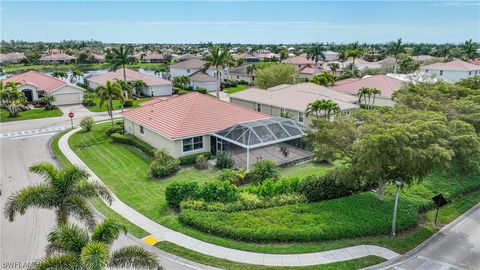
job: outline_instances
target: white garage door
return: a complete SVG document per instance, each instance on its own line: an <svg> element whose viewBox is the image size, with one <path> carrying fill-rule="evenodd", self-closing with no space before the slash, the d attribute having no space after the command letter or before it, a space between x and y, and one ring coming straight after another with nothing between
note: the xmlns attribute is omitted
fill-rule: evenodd
<svg viewBox="0 0 480 270"><path fill-rule="evenodd" d="M153 86L151 89L151 93L148 94L153 94L153 96L167 96L172 94L172 86L170 85L166 86Z"/></svg>
<svg viewBox="0 0 480 270"><path fill-rule="evenodd" d="M62 105L77 104L81 103L80 95L77 91L76 93L61 93L55 94L56 100L54 103L56 105Z"/></svg>

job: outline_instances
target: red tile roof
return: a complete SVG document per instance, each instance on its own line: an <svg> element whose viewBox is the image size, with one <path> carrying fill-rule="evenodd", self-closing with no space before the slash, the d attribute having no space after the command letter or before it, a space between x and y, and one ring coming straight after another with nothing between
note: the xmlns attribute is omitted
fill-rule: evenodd
<svg viewBox="0 0 480 270"><path fill-rule="evenodd" d="M18 82L22 84L27 84L35 86L37 89L42 90L48 93L60 87L69 84L57 78L46 75L37 71L29 71L24 73L13 76L3 80L4 83L9 82Z"/></svg>
<svg viewBox="0 0 480 270"><path fill-rule="evenodd" d="M200 82L216 82L220 81L218 79L203 72L203 70L200 70L190 75L189 77L191 81Z"/></svg>
<svg viewBox="0 0 480 270"><path fill-rule="evenodd" d="M127 81L133 81L140 80L144 81L147 85L151 86L158 85L167 85L172 84L171 82L162 78L148 75L139 72L131 69L126 68ZM123 80L124 76L123 75L123 67L114 71L103 74L98 75L87 78L87 80L98 84L104 84L108 81L112 81L115 79Z"/></svg>
<svg viewBox="0 0 480 270"><path fill-rule="evenodd" d="M383 75L375 75L350 82L337 85L330 87L330 89L341 92L351 94L357 94L358 90L363 87L376 88L381 91L380 97L386 97L390 98L394 92L400 88L403 84L403 81Z"/></svg>
<svg viewBox="0 0 480 270"><path fill-rule="evenodd" d="M201 94L197 92L187 94L170 98L163 101L157 102L149 106L144 106L123 112L122 115L126 118L134 122L144 126L153 131L172 139L182 138L211 133L230 127L238 123L263 119L271 118L271 116L237 105L222 101L208 95Z"/></svg>
<svg viewBox="0 0 480 270"><path fill-rule="evenodd" d="M38 60L71 60L75 59L75 57L68 55L64 53L53 53L48 55L44 55Z"/></svg>
<svg viewBox="0 0 480 270"><path fill-rule="evenodd" d="M292 64L297 65L305 65L312 64L316 63L312 60L307 59L304 55L301 55L289 58L288 58L282 61L282 63ZM320 60L319 62L321 62Z"/></svg>
<svg viewBox="0 0 480 270"><path fill-rule="evenodd" d="M480 66L475 65L464 61L459 59L457 59L452 61L444 63L442 62L430 64L431 65L422 66L421 69L426 69L445 70L450 70L467 71L471 71L480 70Z"/></svg>

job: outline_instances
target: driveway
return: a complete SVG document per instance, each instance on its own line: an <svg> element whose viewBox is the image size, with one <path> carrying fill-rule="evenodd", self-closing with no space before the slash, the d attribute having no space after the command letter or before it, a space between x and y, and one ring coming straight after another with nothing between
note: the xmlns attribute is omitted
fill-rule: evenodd
<svg viewBox="0 0 480 270"><path fill-rule="evenodd" d="M36 175L28 173L28 166L41 161L56 162L51 153L49 146L49 142L56 133L63 128L69 128L70 121L67 115L60 117L2 123L0 125L0 175L1 179L0 186L1 193L0 202L3 207L10 194L25 186L42 182L41 178ZM29 209L24 216L17 215L14 222L9 222L3 215L3 209L0 218L1 233L0 238L0 257L1 269L26 269L35 261L45 256L44 249L47 243L47 235L55 225L55 217L53 211L41 209ZM155 252L166 269L210 269L210 267L203 266L174 256L155 248ZM65 112L74 111L76 115L74 119L76 126L81 118L87 116L93 116L95 120L103 120L108 119L107 113L93 113L78 106L60 107ZM126 245L140 245L150 247L131 236L123 236L114 244L114 249ZM9 133L13 136L3 136Z"/></svg>

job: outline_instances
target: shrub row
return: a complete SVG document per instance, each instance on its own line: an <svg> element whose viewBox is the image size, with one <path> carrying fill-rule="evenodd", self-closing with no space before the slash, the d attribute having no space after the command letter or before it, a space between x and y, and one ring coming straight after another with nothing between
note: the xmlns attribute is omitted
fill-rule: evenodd
<svg viewBox="0 0 480 270"><path fill-rule="evenodd" d="M122 134L123 132L123 125L119 127L112 127L110 128L105 131L105 134L110 137L112 134L117 133Z"/></svg>
<svg viewBox="0 0 480 270"><path fill-rule="evenodd" d="M332 173L324 176L309 176L302 180L302 181L297 190L306 197L308 201L313 202L324 200L332 199L346 196L358 191L358 189L337 181L336 175Z"/></svg>
<svg viewBox="0 0 480 270"><path fill-rule="evenodd" d="M209 152L204 152L202 153L194 154L181 157L179 157L180 163L180 165L184 166L185 165L191 165L196 163L196 160L197 156L202 155L209 159L211 158L211 153Z"/></svg>
<svg viewBox="0 0 480 270"><path fill-rule="evenodd" d="M111 138L112 142L128 145L132 146L137 148L146 154L153 157L155 155L155 151L156 149L147 143L131 135L127 135L115 133L113 133L112 135L111 133Z"/></svg>
<svg viewBox="0 0 480 270"><path fill-rule="evenodd" d="M160 178L168 176L173 174L178 171L178 169L180 165L180 161L176 158L170 157L171 158L163 159L159 159L155 158L150 164L149 169L150 167L150 175L155 178Z"/></svg>
<svg viewBox="0 0 480 270"><path fill-rule="evenodd" d="M238 188L227 182L215 181L213 182L209 182L199 185L195 182L175 182L167 186L165 192L166 201L170 206L179 207L180 203L185 200L202 200L207 203L214 202L221 202L226 203L236 201L238 196Z"/></svg>
<svg viewBox="0 0 480 270"><path fill-rule="evenodd" d="M260 184L253 186L248 186L243 189L246 192L254 194L265 197L270 197L277 196L283 194L288 194L299 193L300 188L302 181L298 178L293 177L291 178L284 178L277 180L272 179L268 179L264 181Z"/></svg>
<svg viewBox="0 0 480 270"><path fill-rule="evenodd" d="M261 197L255 194L247 193L248 192L243 192L238 195L238 200L229 203L215 202L208 203L203 200L185 200L180 203L180 209L188 209L204 211L216 211L231 212L249 210L279 206L303 202L307 199L302 195L294 193L292 194L282 194L271 197Z"/></svg>

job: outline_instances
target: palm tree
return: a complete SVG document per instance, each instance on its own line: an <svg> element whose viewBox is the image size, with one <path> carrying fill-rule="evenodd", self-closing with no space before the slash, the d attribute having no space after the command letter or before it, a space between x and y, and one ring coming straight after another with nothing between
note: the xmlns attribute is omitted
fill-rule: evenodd
<svg viewBox="0 0 480 270"><path fill-rule="evenodd" d="M313 60L315 62L315 66L317 67L320 60L325 60L325 56L324 54L325 48L323 44L319 43L314 43L309 46L306 51L307 55L307 59Z"/></svg>
<svg viewBox="0 0 480 270"><path fill-rule="evenodd" d="M218 45L214 45L210 43L209 46L209 53L204 59L206 62L204 69L206 70L211 66L215 67L216 72L215 73L215 77L220 81L220 75L219 68L222 67L224 68L235 64L235 61L226 46ZM219 89L217 86L216 93L218 99L219 97Z"/></svg>
<svg viewBox="0 0 480 270"><path fill-rule="evenodd" d="M124 94L124 99L125 100L121 101L121 109L122 113L124 109L124 104L125 102L128 98L128 96L132 95L132 87L130 84L123 80L119 80L118 78L115 78L114 81L120 85L122 90Z"/></svg>
<svg viewBox="0 0 480 270"><path fill-rule="evenodd" d="M115 97L116 98L120 99L121 104L125 101L125 97L124 97L121 85L115 82L107 81L104 85L100 85L97 89L97 94L100 98L99 107L101 108L105 102L106 101L107 101L108 111L108 113L111 119L112 126L112 128L114 124L113 121L113 106L112 101Z"/></svg>
<svg viewBox="0 0 480 270"><path fill-rule="evenodd" d="M405 53L405 49L403 44L402 43L402 39L400 38L396 40L398 41L391 41L389 45L387 51L390 55L394 57L394 74L398 73L397 72L397 64L399 56L401 53Z"/></svg>
<svg viewBox="0 0 480 270"><path fill-rule="evenodd" d="M0 83L1 88L0 91L0 99L2 106L6 108L9 112L9 117L17 117L18 115L20 105L24 104L26 102L26 98L23 92L18 91L18 86L22 84L19 82L11 82L13 81L7 82L4 87L3 80Z"/></svg>
<svg viewBox="0 0 480 270"><path fill-rule="evenodd" d="M279 57L280 61L282 61L288 58L288 53L287 51L283 49L283 51L282 49L279 53Z"/></svg>
<svg viewBox="0 0 480 270"><path fill-rule="evenodd" d="M358 42L354 42L349 49L347 49L346 53L347 57L352 57L352 65L351 69L353 75L354 74L355 64L355 60L360 57L364 55L365 51L360 47Z"/></svg>
<svg viewBox="0 0 480 270"><path fill-rule="evenodd" d="M337 63L331 62L333 63L328 63L327 67L328 66L331 69L332 73L332 75L335 75L336 71L340 68L340 65Z"/></svg>
<svg viewBox="0 0 480 270"><path fill-rule="evenodd" d="M44 104L45 102L45 110L48 110L46 111L56 108L51 104L56 100L56 96L47 94L41 98L41 100Z"/></svg>
<svg viewBox="0 0 480 270"><path fill-rule="evenodd" d="M327 120L330 120L330 116L332 113L336 114L341 111L339 105L331 100L326 100L323 105L324 109L325 116Z"/></svg>
<svg viewBox="0 0 480 270"><path fill-rule="evenodd" d="M135 80L132 84L133 88L134 88L137 95L139 95L140 92L142 92L143 87L147 86L146 85L146 83L142 80Z"/></svg>
<svg viewBox="0 0 480 270"><path fill-rule="evenodd" d="M83 73L81 71L77 70L72 70L70 77L70 82L75 83L78 81L79 77L83 76Z"/></svg>
<svg viewBox="0 0 480 270"><path fill-rule="evenodd" d="M327 87L332 86L335 84L335 79L333 75L324 71L323 73L319 75L315 75L312 79L311 82Z"/></svg>
<svg viewBox="0 0 480 270"><path fill-rule="evenodd" d="M373 94L373 100L371 104L371 110L373 107L375 102L376 96L380 95L381 93L381 91L379 89L375 88L370 88L370 92L372 96Z"/></svg>
<svg viewBox="0 0 480 270"><path fill-rule="evenodd" d="M43 177L44 183L37 184L28 186L12 194L7 200L4 213L10 222L14 220L17 213L24 214L28 208L32 207L52 209L56 212L57 225L68 223L68 218L72 215L86 223L91 228L95 226L94 215L88 204L88 200L95 197L101 197L111 203L112 197L110 193L106 187L97 181L87 181L89 176L88 172L72 165L62 169L55 168L53 164L44 162L33 165L29 168L29 172L37 174Z"/></svg>
<svg viewBox="0 0 480 270"><path fill-rule="evenodd" d="M474 42L473 42L472 39L465 41L465 43L461 45L461 49L466 59L475 59L476 55L476 46Z"/></svg>
<svg viewBox="0 0 480 270"><path fill-rule="evenodd" d="M343 50L343 49L339 51L338 59L341 63L341 67L343 70L344 66L344 62L348 59L348 54L347 56L346 50Z"/></svg>
<svg viewBox="0 0 480 270"><path fill-rule="evenodd" d="M357 95L359 99L359 103L361 103L362 98L364 101L364 107L368 109L367 102L367 97L371 96L370 95L370 88L366 87L363 87L358 90Z"/></svg>
<svg viewBox="0 0 480 270"><path fill-rule="evenodd" d="M48 236L47 256L36 263L32 270L49 269L72 269L101 270L109 268L140 269L162 269L155 255L143 248L138 246L127 246L111 252L112 244L122 233L126 233L126 227L115 220L107 218L100 224L94 227L90 234L85 230L74 224L63 224L53 230Z"/></svg>
<svg viewBox="0 0 480 270"><path fill-rule="evenodd" d="M315 115L318 118L320 116L320 112L324 110L326 105L326 100L322 99L317 99L310 103L309 103L305 112L305 114L307 117L311 115Z"/></svg>
<svg viewBox="0 0 480 270"><path fill-rule="evenodd" d="M61 78L66 79L68 78L68 74L66 72L60 71L54 71L53 73L52 71L52 76L57 78Z"/></svg>
<svg viewBox="0 0 480 270"><path fill-rule="evenodd" d="M133 54L133 50L134 49L129 46L122 45L118 48L112 48L112 53L113 57L112 61L113 65L113 70L120 68L118 67L122 67L123 71L124 82L125 81L127 81L126 70L126 65L130 63L131 55Z"/></svg>

